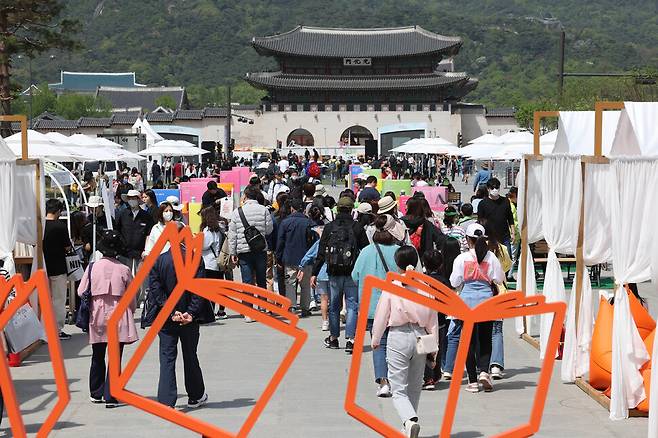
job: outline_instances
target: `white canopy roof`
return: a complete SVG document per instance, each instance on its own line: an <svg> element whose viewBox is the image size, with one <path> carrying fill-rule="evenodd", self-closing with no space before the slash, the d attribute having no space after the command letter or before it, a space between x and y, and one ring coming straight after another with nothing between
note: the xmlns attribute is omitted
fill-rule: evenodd
<svg viewBox="0 0 658 438"><path fill-rule="evenodd" d="M658 129L655 128L658 121L658 102L625 102L625 108L621 112L610 152L610 155L627 155L658 156ZM604 142L611 139L605 137L610 133L606 129L604 118ZM607 111L603 113L605 115L610 112Z"/></svg>
<svg viewBox="0 0 658 438"><path fill-rule="evenodd" d="M459 148L451 142L439 137L435 137L431 138L420 138L412 139L395 148L391 149L392 152L415 153L435 154L446 155L454 155L459 153Z"/></svg>
<svg viewBox="0 0 658 438"><path fill-rule="evenodd" d="M595 111L560 111L558 126L558 132L553 153L564 153L586 155L594 155ZM603 139L602 150L604 155L609 155L620 115L620 111L603 111Z"/></svg>
<svg viewBox="0 0 658 438"><path fill-rule="evenodd" d="M180 140L164 140L137 153L142 156L157 155L176 157L177 156L190 156L207 154L211 152L204 149L196 147L191 143Z"/></svg>
<svg viewBox="0 0 658 438"><path fill-rule="evenodd" d="M502 140L497 136L491 133L487 133L470 141L469 144L497 144L502 143Z"/></svg>

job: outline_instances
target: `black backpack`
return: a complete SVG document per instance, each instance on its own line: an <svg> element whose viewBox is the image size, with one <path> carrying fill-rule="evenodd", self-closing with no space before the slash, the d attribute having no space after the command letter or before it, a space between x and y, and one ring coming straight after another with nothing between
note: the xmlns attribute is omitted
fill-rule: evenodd
<svg viewBox="0 0 658 438"><path fill-rule="evenodd" d="M244 235L251 252L261 252L266 250L267 246L267 241L263 235L255 226L249 225L244 214L242 207L239 207L238 211L241 221L244 227Z"/></svg>
<svg viewBox="0 0 658 438"><path fill-rule="evenodd" d="M327 243L326 254L325 258L329 273L340 271L344 272L352 269L357 258L358 254L358 250L352 226L353 224L349 222L345 224L336 224L337 226L331 230Z"/></svg>
<svg viewBox="0 0 658 438"><path fill-rule="evenodd" d="M313 229L316 225L312 223L309 223L306 228L305 233L306 246L307 250L315 243L318 238L318 234Z"/></svg>

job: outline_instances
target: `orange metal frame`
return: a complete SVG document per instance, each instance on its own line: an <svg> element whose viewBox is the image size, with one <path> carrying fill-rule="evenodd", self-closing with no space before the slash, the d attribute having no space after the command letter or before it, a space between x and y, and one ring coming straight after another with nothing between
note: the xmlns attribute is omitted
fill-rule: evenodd
<svg viewBox="0 0 658 438"><path fill-rule="evenodd" d="M471 335L475 323L495 319L550 313L554 313L548 345L528 423L514 427L496 436L503 437L527 437L537 432L540 426L562 327L566 311L566 304L559 302L546 303L543 296L524 297L523 292L511 292L494 297L471 309L461 300L457 294L441 283L426 275L409 270L405 275L389 273L385 280L370 276L366 278L361 298L354 349L345 401L345 408L347 413L383 436L403 438L401 432L367 411L356 403L356 399L369 306L373 289L380 289L385 293L390 293L428 307L438 312L454 316L464 322L455 364L455 370L464 370ZM448 438L451 433L459 395L461 379L453 379L451 382L439 438ZM413 291L422 291L430 296L425 296Z"/></svg>

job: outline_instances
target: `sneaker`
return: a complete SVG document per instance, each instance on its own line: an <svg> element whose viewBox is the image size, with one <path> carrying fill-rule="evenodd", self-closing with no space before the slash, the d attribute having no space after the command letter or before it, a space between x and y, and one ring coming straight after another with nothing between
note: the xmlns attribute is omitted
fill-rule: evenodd
<svg viewBox="0 0 658 438"><path fill-rule="evenodd" d="M442 374L442 378L447 381L450 381L452 377L452 373L445 371Z"/></svg>
<svg viewBox="0 0 658 438"><path fill-rule="evenodd" d="M59 335L59 339L62 340L67 340L71 339L71 335L68 334L64 332L60 332Z"/></svg>
<svg viewBox="0 0 658 438"><path fill-rule="evenodd" d="M252 323L256 321L257 320L251 319L253 318L247 317L245 315L244 322L247 323Z"/></svg>
<svg viewBox="0 0 658 438"><path fill-rule="evenodd" d="M119 406L119 402L116 400L110 400L112 401L107 401L105 404L105 408L108 409L110 409L115 408Z"/></svg>
<svg viewBox="0 0 658 438"><path fill-rule="evenodd" d="M324 331L329 331L329 322L327 319L326 321L322 321L322 326L321 330Z"/></svg>
<svg viewBox="0 0 658 438"><path fill-rule="evenodd" d="M300 316L302 318L306 318L311 316L311 312L306 310L302 310Z"/></svg>
<svg viewBox="0 0 658 438"><path fill-rule="evenodd" d="M348 354L352 354L353 350L354 344L352 340L347 340L345 346L345 352Z"/></svg>
<svg viewBox="0 0 658 438"><path fill-rule="evenodd" d="M318 311L319 309L318 305L317 305L316 301L311 301L310 305L308 310L311 311Z"/></svg>
<svg viewBox="0 0 658 438"><path fill-rule="evenodd" d="M416 422L411 420L407 420L404 424L404 428L405 436L411 438L417 438L419 434L420 430L420 425Z"/></svg>
<svg viewBox="0 0 658 438"><path fill-rule="evenodd" d="M218 312L217 315L217 319L220 320L224 320L228 319L226 312Z"/></svg>
<svg viewBox="0 0 658 438"><path fill-rule="evenodd" d="M187 406L189 408L197 408L203 405L207 402L208 398L208 396L206 392L199 400L196 400L188 399Z"/></svg>
<svg viewBox="0 0 658 438"><path fill-rule="evenodd" d="M385 383L381 385L380 386L377 392L377 397L384 398L388 398L392 396L392 395L389 383Z"/></svg>
<svg viewBox="0 0 658 438"><path fill-rule="evenodd" d="M484 372L480 372L478 379L478 382L482 385L485 392L489 392L493 391L493 383L491 377L488 373Z"/></svg>
<svg viewBox="0 0 658 438"><path fill-rule="evenodd" d="M101 398L96 398L92 396L90 396L89 399L91 403L95 404L99 404L103 403L103 399Z"/></svg>
<svg viewBox="0 0 658 438"><path fill-rule="evenodd" d="M495 365L491 367L491 371L490 373L491 377L495 380L499 380L503 378L504 374L502 368L496 365Z"/></svg>
<svg viewBox="0 0 658 438"><path fill-rule="evenodd" d="M422 388L424 390L434 390L435 388L435 382L432 380L434 379L428 379L424 381Z"/></svg>
<svg viewBox="0 0 658 438"><path fill-rule="evenodd" d="M330 336L326 338L325 337L324 344L326 348L335 349L339 349L339 344L338 339L331 339L331 336Z"/></svg>
<svg viewBox="0 0 658 438"><path fill-rule="evenodd" d="M465 390L472 393L476 393L480 392L480 387L479 383L475 382L473 383L469 383L465 388Z"/></svg>

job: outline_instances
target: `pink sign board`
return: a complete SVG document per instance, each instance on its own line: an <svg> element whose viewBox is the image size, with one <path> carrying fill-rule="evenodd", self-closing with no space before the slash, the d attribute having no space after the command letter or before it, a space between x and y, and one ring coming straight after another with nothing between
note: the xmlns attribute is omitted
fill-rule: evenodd
<svg viewBox="0 0 658 438"><path fill-rule="evenodd" d="M250 169L247 167L233 167L232 170L233 172L237 172L239 176L239 187L241 188L246 186L249 184L249 180L252 173ZM233 186L236 187L238 186Z"/></svg>
<svg viewBox="0 0 658 438"><path fill-rule="evenodd" d="M200 203L203 195L207 189L206 183L184 182L179 185L181 199L180 201L184 203L189 202L193 202L191 198L195 198L194 202Z"/></svg>
<svg viewBox="0 0 658 438"><path fill-rule="evenodd" d="M423 187L412 187L412 193L419 192L424 193L425 197L429 204L432 211L438 211L436 212L444 211L447 203L447 187L428 186Z"/></svg>
<svg viewBox="0 0 658 438"><path fill-rule="evenodd" d="M220 183L231 183L236 192L240 192L241 184L240 176L239 172L234 170L229 171L222 171L220 174Z"/></svg>

